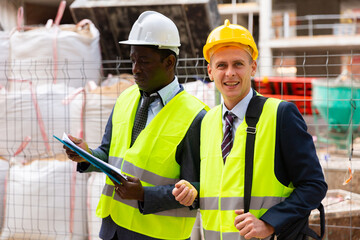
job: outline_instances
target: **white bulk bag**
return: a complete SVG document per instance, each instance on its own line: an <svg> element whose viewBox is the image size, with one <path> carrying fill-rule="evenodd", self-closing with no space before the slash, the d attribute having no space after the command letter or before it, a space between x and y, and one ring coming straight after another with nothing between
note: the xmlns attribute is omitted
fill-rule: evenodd
<svg viewBox="0 0 360 240"><path fill-rule="evenodd" d="M118 97L122 91L123 91L135 83L126 79L126 76L110 77L118 80L110 86L102 86L90 91L82 91L76 96L74 96L70 103L70 118L74 120L70 122L70 133L74 136L84 138L88 144L90 148L95 148L99 146L101 142L107 122Z"/></svg>
<svg viewBox="0 0 360 240"><path fill-rule="evenodd" d="M96 172L92 172L88 180L87 191L88 214L87 216L88 220L89 238L89 240L98 239L99 239L99 234L101 226L102 219L97 217L96 215L96 211L100 198L103 188L105 184L106 176L104 173Z"/></svg>
<svg viewBox="0 0 360 240"><path fill-rule="evenodd" d="M3 224L4 216L5 203L6 181L8 173L9 167L9 162L2 159L0 159L0 232L1 232Z"/></svg>
<svg viewBox="0 0 360 240"><path fill-rule="evenodd" d="M69 115L72 120L70 123L70 131L69 133L73 136L85 139L88 144L90 148L95 148L100 145L105 128L106 124L111 113L113 107L117 99L111 98L97 94L93 94L84 92L80 92L70 103L70 113Z"/></svg>
<svg viewBox="0 0 360 240"><path fill-rule="evenodd" d="M214 82L204 82L200 80L196 80L198 81L188 82L183 84L185 90L189 93L196 97L206 104L211 108L215 106L215 87Z"/></svg>
<svg viewBox="0 0 360 240"><path fill-rule="evenodd" d="M26 160L57 154L63 152L62 144L54 139L52 135L61 136L64 131L69 131L70 127L70 121L76 121L76 119L70 119L69 112L69 106L64 104L63 101L69 94L75 90L64 85L56 84L47 84L28 90L9 92L0 95L0 133L0 156L6 159L15 156L24 158Z"/></svg>
<svg viewBox="0 0 360 240"><path fill-rule="evenodd" d="M2 88L6 88L7 86L7 77L9 56L9 33L7 32L0 31L0 89Z"/></svg>
<svg viewBox="0 0 360 240"><path fill-rule="evenodd" d="M47 160L36 160L27 165L15 165L10 167L9 175L7 184L6 199L5 218L2 233L0 239L32 239L37 240L41 239L76 240L87 240L86 196L86 185L88 174L76 173L76 163L69 161Z"/></svg>
<svg viewBox="0 0 360 240"><path fill-rule="evenodd" d="M62 14L61 9L65 9L66 2L62 1L54 25L50 19L45 27L28 27L22 28L18 26L17 30L12 33L10 37L10 60L12 69L9 77L13 80L10 90L17 90L27 86L19 84L15 81L24 80L31 80L33 84L62 83L69 86L76 87L83 87L87 81L94 80L92 81L99 82L101 78L101 66L100 35L98 30L90 20L84 19L77 24L59 25Z"/></svg>

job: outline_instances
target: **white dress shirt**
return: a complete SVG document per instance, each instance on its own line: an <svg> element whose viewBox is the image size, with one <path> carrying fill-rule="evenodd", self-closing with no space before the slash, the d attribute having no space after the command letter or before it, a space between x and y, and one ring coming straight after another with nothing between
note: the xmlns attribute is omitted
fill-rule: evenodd
<svg viewBox="0 0 360 240"><path fill-rule="evenodd" d="M235 136L236 129L237 129L239 125L243 122L246 112L248 106L250 101L253 96L253 92L251 88L249 92L233 109L227 109L227 108L223 102L222 106L222 115L223 131L224 134L225 130L225 123L224 114L228 111L229 111L235 115L236 117L234 120L232 130L232 136Z"/></svg>
<svg viewBox="0 0 360 240"><path fill-rule="evenodd" d="M151 121L161 110L180 90L181 89L178 80L177 76L175 76L174 80L169 84L157 92L160 97L155 100L149 105L147 122L146 123L146 127ZM141 101L138 107L142 105L143 98L141 98Z"/></svg>

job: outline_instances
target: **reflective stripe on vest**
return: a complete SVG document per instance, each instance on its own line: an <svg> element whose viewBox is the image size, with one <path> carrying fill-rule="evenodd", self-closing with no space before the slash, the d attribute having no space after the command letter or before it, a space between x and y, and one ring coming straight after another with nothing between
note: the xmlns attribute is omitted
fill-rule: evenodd
<svg viewBox="0 0 360 240"><path fill-rule="evenodd" d="M120 169L130 175L135 176L142 176L142 181L143 181L155 186L158 185L162 185L175 184L180 179L175 179L163 177L151 172L144 169L140 168L129 162L125 161L123 161L123 158L111 157L109 157L109 163L114 166Z"/></svg>
<svg viewBox="0 0 360 240"><path fill-rule="evenodd" d="M240 238L223 237L227 234L233 236L238 236L238 231L234 225L234 220L236 216L234 210L239 209L243 209L245 151L246 135L246 131L247 125L245 119L240 125L236 131L232 149L227 157L225 165L223 161L221 150L221 142L223 137L222 124L222 110L221 105L214 108L207 113L202 122L201 135L201 147L200 152L201 156L200 197L200 206L204 229L210 232L210 235L215 237L209 239L238 239ZM292 193L293 189L292 184L289 186L283 186L277 179L274 172L277 110L280 100L274 99L268 99L264 106L263 111L256 128L257 133L255 142L252 193L250 207L250 211L255 217L260 218L268 209L282 201Z"/></svg>
<svg viewBox="0 0 360 240"><path fill-rule="evenodd" d="M195 211L191 211L187 208L178 208L180 209L175 209L163 211L155 213L153 214L156 215L165 216L184 217L194 217L194 212L196 213ZM138 201L136 200L129 200L120 198L117 194L114 194L114 198L113 199L117 201L125 204L134 208L138 208ZM114 186L112 185L105 184L102 193L103 194L107 196L112 197L114 192Z"/></svg>
<svg viewBox="0 0 360 240"><path fill-rule="evenodd" d="M222 233L217 231L205 230L204 231L205 239L208 240L215 240L219 239L230 240L246 240L244 237L240 236L241 235L237 232L226 232ZM261 240L270 240L271 238L271 236L268 237ZM258 238L252 238L249 240L258 240Z"/></svg>
<svg viewBox="0 0 360 240"><path fill-rule="evenodd" d="M109 157L109 163L121 169L124 174L139 178L144 187L151 187L155 186L173 184L177 182L180 176L180 167L175 158L177 147L184 137L191 124L200 111L207 108L205 105L185 91L180 92L170 101L161 110L144 129L139 135L130 149L131 134L137 107L140 99L139 88L135 85L126 90L120 95L114 108L112 122L113 123L111 143ZM196 211L190 211L188 207L159 212L155 214L141 214L138 208L138 201L132 200L123 200L115 193L112 181L107 178L96 213L98 217L104 218L110 215L116 224L122 227L141 234L155 238L166 239L184 239L189 238L195 221Z"/></svg>
<svg viewBox="0 0 360 240"><path fill-rule="evenodd" d="M250 209L257 210L264 209L268 209L273 206L281 202L286 198L284 197L258 197L252 196L251 199ZM231 210L242 209L244 205L244 198L242 197L223 197L225 198L221 198L221 210ZM203 197L200 199L200 203L201 209L206 210L215 210L219 209L219 197Z"/></svg>

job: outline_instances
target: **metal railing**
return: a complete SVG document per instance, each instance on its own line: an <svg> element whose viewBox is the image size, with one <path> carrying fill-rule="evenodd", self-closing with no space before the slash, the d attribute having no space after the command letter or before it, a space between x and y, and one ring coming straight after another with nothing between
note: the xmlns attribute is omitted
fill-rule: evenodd
<svg viewBox="0 0 360 240"><path fill-rule="evenodd" d="M232 4L243 3L254 2L258 2L261 0L217 0L218 4Z"/></svg>
<svg viewBox="0 0 360 240"><path fill-rule="evenodd" d="M273 20L274 38L281 37L287 38L288 37L293 37L301 34L303 36L326 35L351 35L360 34L360 14L340 14L308 15L302 16L290 17L289 13L285 12L281 18L274 17Z"/></svg>

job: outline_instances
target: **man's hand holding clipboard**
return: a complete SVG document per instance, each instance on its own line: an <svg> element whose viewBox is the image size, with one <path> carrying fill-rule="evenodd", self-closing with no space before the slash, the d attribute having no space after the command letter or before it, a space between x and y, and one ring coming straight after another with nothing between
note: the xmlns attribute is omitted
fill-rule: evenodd
<svg viewBox="0 0 360 240"><path fill-rule="evenodd" d="M71 136L70 137L64 132L62 139L55 136L53 137L64 144L64 148L69 158L74 161L79 163L82 162L88 162L90 163L105 173L111 179L119 184L122 184L122 181L125 182L128 180L128 176L122 174L121 170L92 155L90 150L86 142L81 139L78 139Z"/></svg>
<svg viewBox="0 0 360 240"><path fill-rule="evenodd" d="M143 201L144 199L144 191L143 187L139 178L127 176L122 174L121 170L99 159L92 155L90 150L86 142L81 139L75 138L64 133L62 140L55 136L54 137L58 140L63 143L67 154L70 159L78 163L87 161L105 173L111 179L115 186L115 192L123 199L130 199L134 200Z"/></svg>
<svg viewBox="0 0 360 240"><path fill-rule="evenodd" d="M66 150L66 153L69 159L78 163L83 162L88 162L87 160L82 157L77 153L70 148L64 144L63 148ZM74 137L73 136L69 134L70 135L67 135L69 139L70 140L77 146L91 154L91 152L89 148L87 143L82 139Z"/></svg>

